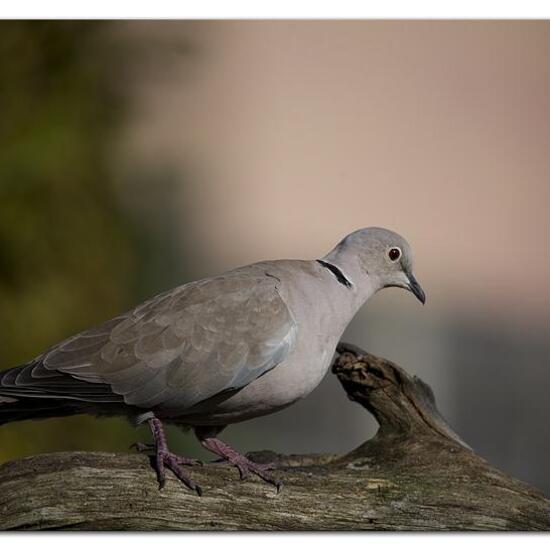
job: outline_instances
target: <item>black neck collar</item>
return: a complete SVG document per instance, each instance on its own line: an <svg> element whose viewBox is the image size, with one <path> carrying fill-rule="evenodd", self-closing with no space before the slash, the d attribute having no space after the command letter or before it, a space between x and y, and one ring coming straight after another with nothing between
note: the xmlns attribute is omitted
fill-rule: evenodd
<svg viewBox="0 0 550 550"><path fill-rule="evenodd" d="M347 288L351 288L352 286L351 280L350 282L338 267L328 262L321 260L317 260L317 262L330 271L334 275L338 282Z"/></svg>

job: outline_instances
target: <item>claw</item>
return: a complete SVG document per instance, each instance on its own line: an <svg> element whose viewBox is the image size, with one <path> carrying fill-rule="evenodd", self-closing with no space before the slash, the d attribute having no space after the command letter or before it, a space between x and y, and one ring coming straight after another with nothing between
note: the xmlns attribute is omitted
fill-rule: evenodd
<svg viewBox="0 0 550 550"><path fill-rule="evenodd" d="M165 486L166 482L166 480L165 476L160 477L160 476L157 471L157 479L159 487L159 491L163 490Z"/></svg>
<svg viewBox="0 0 550 550"><path fill-rule="evenodd" d="M248 478L250 474L250 470L247 469L244 465L236 463L232 465L236 466L239 472L240 480L244 480Z"/></svg>
<svg viewBox="0 0 550 550"><path fill-rule="evenodd" d="M169 451L162 424L156 417L148 420L155 442L154 444L135 443L129 448L135 448L138 452L151 451L156 451L152 460L152 464L156 472L159 490L164 489L166 482L166 469L169 469L185 486L194 491L200 496L202 496L202 488L189 478L184 470L181 466L191 466L202 465L201 461L176 455L176 454Z"/></svg>

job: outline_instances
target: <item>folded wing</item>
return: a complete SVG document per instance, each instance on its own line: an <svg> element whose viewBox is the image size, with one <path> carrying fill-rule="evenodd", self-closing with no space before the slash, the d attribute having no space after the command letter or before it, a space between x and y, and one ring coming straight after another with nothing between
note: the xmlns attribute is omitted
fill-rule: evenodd
<svg viewBox="0 0 550 550"><path fill-rule="evenodd" d="M242 388L283 361L294 344L297 327L292 315L277 289L277 280L272 277L238 272L189 284L160 295L124 315L66 340L48 351L9 380L12 391L0 391L3 395L26 395L67 398L95 401L123 401L127 404L149 409L159 406L184 410L221 393Z"/></svg>

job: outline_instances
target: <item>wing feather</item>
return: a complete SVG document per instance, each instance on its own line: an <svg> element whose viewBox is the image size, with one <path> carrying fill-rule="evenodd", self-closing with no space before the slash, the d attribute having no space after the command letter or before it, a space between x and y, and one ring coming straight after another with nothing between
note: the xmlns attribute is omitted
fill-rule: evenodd
<svg viewBox="0 0 550 550"><path fill-rule="evenodd" d="M128 313L68 339L51 349L34 362L41 369L24 374L24 384L32 391L63 391L84 395L93 384L110 387L114 394L128 404L146 408L162 406L184 410L225 391L242 388L284 360L294 344L297 326L291 312L278 292L276 279L254 273L246 273L241 270L219 277L188 284L157 296Z"/></svg>

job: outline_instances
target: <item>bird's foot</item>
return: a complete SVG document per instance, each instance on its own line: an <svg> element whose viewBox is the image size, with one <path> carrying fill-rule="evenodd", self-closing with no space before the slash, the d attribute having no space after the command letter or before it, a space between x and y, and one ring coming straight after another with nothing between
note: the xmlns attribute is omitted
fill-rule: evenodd
<svg viewBox="0 0 550 550"><path fill-rule="evenodd" d="M202 488L198 485L189 477L181 466L184 465L197 465L201 463L196 460L183 457L169 451L158 450L154 459L154 465L160 490L164 487L166 482L166 468L173 472L176 477L191 490L195 491L200 496L202 496Z"/></svg>
<svg viewBox="0 0 550 550"><path fill-rule="evenodd" d="M194 491L200 496L202 495L202 489L186 473L182 466L191 466L202 465L202 462L198 460L184 457L171 452L168 448L166 437L162 424L159 419L153 418L148 421L155 441L154 444L135 443L131 447L136 449L139 452L153 451L156 453L152 457L152 464L156 472L159 485L159 489L164 488L166 481L166 469L171 470L179 480L190 489Z"/></svg>
<svg viewBox="0 0 550 550"><path fill-rule="evenodd" d="M183 465L196 466L200 466L204 465L203 461L196 459L189 458L174 454L167 450L163 452L174 456L177 460L179 464ZM143 453L152 451L156 452L157 448L156 444L152 444L139 442L137 442L130 445L130 449L134 449L138 452Z"/></svg>
<svg viewBox="0 0 550 550"><path fill-rule="evenodd" d="M261 464L254 462L242 455L226 444L214 437L208 437L200 440L202 446L219 456L220 458L219 464L230 464L238 469L241 481L247 478L252 474L256 475L266 482L275 486L278 494L283 487L283 482L276 479L268 472L274 468L274 464Z"/></svg>

